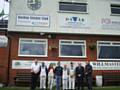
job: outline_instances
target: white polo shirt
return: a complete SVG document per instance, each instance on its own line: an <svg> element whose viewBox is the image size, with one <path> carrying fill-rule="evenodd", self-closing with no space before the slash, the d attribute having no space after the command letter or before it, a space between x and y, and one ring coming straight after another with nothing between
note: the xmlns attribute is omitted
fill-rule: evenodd
<svg viewBox="0 0 120 90"><path fill-rule="evenodd" d="M39 71L40 69L40 64L38 62L37 64L33 63L32 62L31 67L32 73L33 71L36 75Z"/></svg>

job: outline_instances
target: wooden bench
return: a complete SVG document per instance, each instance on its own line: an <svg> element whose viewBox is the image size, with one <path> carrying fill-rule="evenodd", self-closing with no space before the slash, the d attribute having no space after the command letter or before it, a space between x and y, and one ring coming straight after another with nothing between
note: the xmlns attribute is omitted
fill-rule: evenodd
<svg viewBox="0 0 120 90"><path fill-rule="evenodd" d="M103 75L103 85L120 85L120 72L104 72Z"/></svg>
<svg viewBox="0 0 120 90"><path fill-rule="evenodd" d="M31 80L31 73L20 72L18 73L17 73L15 78L14 79L15 85L18 86L30 86ZM39 83L39 80L38 81Z"/></svg>
<svg viewBox="0 0 120 90"><path fill-rule="evenodd" d="M30 86L31 80L31 73L19 72L17 74L16 72L16 77L14 78L15 86ZM84 77L84 83L86 87L86 79ZM95 85L95 78L93 78L93 85ZM38 78L37 85L38 87L39 85L39 80Z"/></svg>

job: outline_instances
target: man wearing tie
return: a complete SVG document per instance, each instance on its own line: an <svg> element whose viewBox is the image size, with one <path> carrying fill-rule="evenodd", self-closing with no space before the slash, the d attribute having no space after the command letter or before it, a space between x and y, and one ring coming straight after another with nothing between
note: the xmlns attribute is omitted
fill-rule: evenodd
<svg viewBox="0 0 120 90"><path fill-rule="evenodd" d="M84 82L83 84L84 76L84 67L80 65L82 64L80 63L78 63L78 67L77 65L75 72L77 84L77 90L84 90Z"/></svg>

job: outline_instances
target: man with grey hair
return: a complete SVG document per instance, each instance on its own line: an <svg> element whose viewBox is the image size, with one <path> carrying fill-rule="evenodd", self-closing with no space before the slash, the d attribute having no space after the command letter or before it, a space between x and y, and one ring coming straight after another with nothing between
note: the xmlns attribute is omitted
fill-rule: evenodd
<svg viewBox="0 0 120 90"><path fill-rule="evenodd" d="M39 76L39 74L40 64L39 64L37 59L35 59L33 63L31 65L31 76L32 74L31 79L31 90L35 90L37 84L37 80Z"/></svg>

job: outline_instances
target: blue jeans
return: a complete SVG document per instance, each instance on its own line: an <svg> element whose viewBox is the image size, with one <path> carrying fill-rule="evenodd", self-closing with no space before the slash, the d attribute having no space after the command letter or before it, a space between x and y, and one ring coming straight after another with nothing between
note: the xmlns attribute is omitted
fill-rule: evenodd
<svg viewBox="0 0 120 90"><path fill-rule="evenodd" d="M56 90L60 90L61 82L62 76L55 76L56 80Z"/></svg>

